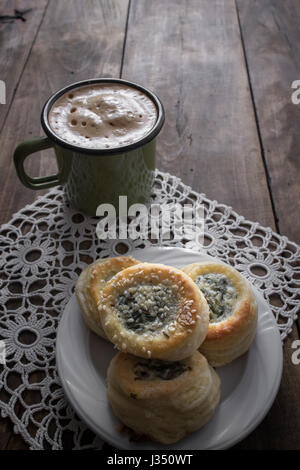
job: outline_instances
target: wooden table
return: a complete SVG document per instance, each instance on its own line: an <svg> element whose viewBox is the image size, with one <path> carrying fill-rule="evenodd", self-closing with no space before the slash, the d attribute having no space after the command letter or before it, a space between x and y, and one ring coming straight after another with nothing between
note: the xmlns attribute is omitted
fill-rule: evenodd
<svg viewBox="0 0 300 470"><path fill-rule="evenodd" d="M300 121L300 107L291 102L292 82L300 78L300 0L93 0L6 0L1 3L1 15L12 14L14 9L32 9L23 15L26 21L20 19L0 24L1 40L0 79L5 81L7 89L6 105L0 104L1 153L0 158L0 214L2 223L8 222L12 214L42 194L24 188L17 178L12 159L13 150L18 142L42 134L39 118L42 105L50 94L68 83L92 77L122 77L146 85L160 96L166 108L166 123L158 141L158 168L178 176L195 190L206 193L208 197L229 205L247 218L272 228L296 242L300 241L299 195ZM259 427L235 447L239 449L300 449L300 367L291 363L291 342L299 337L299 326L295 325L293 332L285 342L283 379L275 403ZM45 152L28 159L27 172L35 176L49 174L55 170L54 154ZM27 449L22 438L14 434L10 420L2 419L0 423L0 449Z"/></svg>

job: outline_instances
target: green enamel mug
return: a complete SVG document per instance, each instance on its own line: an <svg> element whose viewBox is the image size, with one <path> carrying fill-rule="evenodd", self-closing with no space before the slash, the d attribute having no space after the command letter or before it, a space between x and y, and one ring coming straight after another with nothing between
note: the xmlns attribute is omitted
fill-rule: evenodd
<svg viewBox="0 0 300 470"><path fill-rule="evenodd" d="M112 204L118 212L119 196L127 196L127 206L137 203L146 203L150 197L155 167L155 145L156 137L164 124L164 111L162 103L155 94L142 86L126 80L111 78L96 78L75 83L67 86L53 94L44 105L41 115L41 124L47 136L24 142L18 145L14 153L14 161L18 177L25 186L35 190L48 188L58 185L63 185L67 199L71 206L95 217L97 208L101 204L106 203ZM153 101L157 112L157 119L151 130L137 142L115 148L96 149L92 148L85 148L67 142L58 136L49 125L48 117L53 104L63 95L77 88L94 84L121 84L136 89L145 94ZM43 177L31 177L25 172L24 161L29 155L50 148L54 148L56 155L59 173Z"/></svg>

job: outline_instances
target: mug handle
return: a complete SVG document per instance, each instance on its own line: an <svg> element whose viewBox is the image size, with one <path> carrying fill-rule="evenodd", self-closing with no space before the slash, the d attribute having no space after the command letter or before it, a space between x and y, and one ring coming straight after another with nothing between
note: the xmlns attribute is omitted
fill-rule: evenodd
<svg viewBox="0 0 300 470"><path fill-rule="evenodd" d="M19 144L14 153L14 161L17 173L19 178L24 185L29 188L35 190L49 188L60 184L60 180L61 170L59 173L43 177L31 177L26 174L24 167L24 160L31 154L43 150L54 147L54 143L47 137L39 138L24 142Z"/></svg>

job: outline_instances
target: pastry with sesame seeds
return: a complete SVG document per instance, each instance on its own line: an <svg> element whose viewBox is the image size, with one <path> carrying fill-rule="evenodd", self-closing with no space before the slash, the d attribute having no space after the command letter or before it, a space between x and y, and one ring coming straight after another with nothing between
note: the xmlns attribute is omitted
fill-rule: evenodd
<svg viewBox="0 0 300 470"><path fill-rule="evenodd" d="M75 291L79 305L81 309L82 315L87 326L95 333L103 338L107 339L104 331L102 327L98 306L100 296L103 289L109 280L117 273L123 269L141 262L129 256L119 256L119 257L100 259L89 265L81 273L76 284Z"/></svg>
<svg viewBox="0 0 300 470"><path fill-rule="evenodd" d="M108 282L102 292L99 304L103 329L108 338L114 343L119 350L144 358L154 358L171 361L176 361L186 358L195 352L204 340L208 330L209 314L208 305L203 295L188 275L176 268L161 264L141 263L141 264L129 267L118 273Z"/></svg>
<svg viewBox="0 0 300 470"><path fill-rule="evenodd" d="M205 356L213 367L216 367L224 365L239 357L247 351L251 345L255 336L257 323L257 306L254 295L249 283L241 276L239 272L232 267L224 263L212 262L199 262L187 266L181 269L192 278L195 284L204 295L209 305L209 327L206 339L201 345L200 350Z"/></svg>
<svg viewBox="0 0 300 470"><path fill-rule="evenodd" d="M115 415L128 427L138 434L164 444L172 444L194 431L198 430L211 419L219 403L220 397L220 380L217 374L203 355L196 351L193 355L181 361L169 362L156 359L143 359L124 353L118 353L112 360L108 369L108 399Z"/></svg>

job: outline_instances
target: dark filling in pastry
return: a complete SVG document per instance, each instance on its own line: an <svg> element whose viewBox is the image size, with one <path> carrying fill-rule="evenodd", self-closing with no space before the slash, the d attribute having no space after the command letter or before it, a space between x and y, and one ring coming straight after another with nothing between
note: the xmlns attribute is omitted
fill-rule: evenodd
<svg viewBox="0 0 300 470"><path fill-rule="evenodd" d="M177 296L171 288L162 284L152 284L140 284L126 289L119 297L116 303L116 307L123 322L125 327L129 330L133 330L138 333L154 333L160 331L166 326L171 324L176 318Z"/></svg>
<svg viewBox="0 0 300 470"><path fill-rule="evenodd" d="M237 297L237 291L230 279L227 278L224 274L218 273L210 273L208 274L199 275L195 280L195 282L207 300L210 310L210 322L219 322L230 316L233 312L234 307Z"/></svg>
<svg viewBox="0 0 300 470"><path fill-rule="evenodd" d="M135 380L141 380L148 381L160 379L163 380L172 380L178 377L188 370L192 370L191 366L188 366L182 362L170 362L164 361L157 359L151 359L149 360L141 360L135 364L134 368Z"/></svg>

